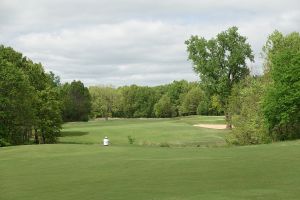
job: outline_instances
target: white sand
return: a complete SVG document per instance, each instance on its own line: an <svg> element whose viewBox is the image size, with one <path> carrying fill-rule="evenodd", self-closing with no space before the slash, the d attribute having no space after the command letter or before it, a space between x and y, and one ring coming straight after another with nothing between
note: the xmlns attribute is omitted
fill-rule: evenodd
<svg viewBox="0 0 300 200"><path fill-rule="evenodd" d="M195 124L197 125L193 125L193 126L205 128L216 129L226 129L226 125L224 124Z"/></svg>

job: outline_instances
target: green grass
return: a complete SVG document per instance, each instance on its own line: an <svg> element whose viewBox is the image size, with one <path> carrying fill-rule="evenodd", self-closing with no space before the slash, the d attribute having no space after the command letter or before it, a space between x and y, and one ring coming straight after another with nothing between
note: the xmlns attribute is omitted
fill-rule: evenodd
<svg viewBox="0 0 300 200"><path fill-rule="evenodd" d="M171 146L218 146L225 145L224 137L229 132L225 130L217 130L195 127L191 126L194 124L201 123L224 123L224 117L214 117L195 116L191 117L187 117L171 119L122 119L103 121L94 121L78 123L69 123L64 126L64 130L62 133L63 137L58 140L62 143L73 143L96 144L100 144L104 136L108 136L114 146L124 146L129 145L128 136L135 138L135 145L146 146L157 146L168 143Z"/></svg>
<svg viewBox="0 0 300 200"><path fill-rule="evenodd" d="M0 148L0 200L79 200L83 199L96 200L127 200L180 200L219 199L223 200L248 199L268 199L272 200L287 199L299 199L300 193L300 141L286 142L272 144L240 147L221 147L215 148L179 147L163 148L158 146L128 145L126 131L136 131L137 137L149 134L148 139L154 142L160 142L168 136L172 142L178 138L168 131L175 129L173 134L179 134L181 128L187 135L189 131L188 125L206 118L190 117L192 118L156 120L123 120L104 122L72 123L66 124L65 130L70 135L62 138L65 142L90 143L89 145L78 144L29 145ZM96 143L107 133L116 140L113 146L104 147ZM205 136L198 137L193 134L209 134L204 130L191 127L192 133L185 138L186 145L193 138L201 139ZM143 133L143 126L157 130L165 124L162 134L167 136L160 137L160 131L156 134L152 133L148 129ZM219 130L211 134L225 134ZM208 142L213 143L216 141L212 138ZM118 130L123 133L118 137ZM213 121L211 117L206 120Z"/></svg>
<svg viewBox="0 0 300 200"><path fill-rule="evenodd" d="M226 199L230 200L239 199L299 199L300 175L300 141L268 145L228 148L179 148L139 147L100 147L96 145L80 145L66 144L10 147L0 149L0 164L1 180L0 184L2 200L13 199L31 200L40 199L48 200L59 199L71 200L82 199L102 199L109 200L128 199L132 200L159 199L165 200L174 199L187 199L191 200L206 199Z"/></svg>

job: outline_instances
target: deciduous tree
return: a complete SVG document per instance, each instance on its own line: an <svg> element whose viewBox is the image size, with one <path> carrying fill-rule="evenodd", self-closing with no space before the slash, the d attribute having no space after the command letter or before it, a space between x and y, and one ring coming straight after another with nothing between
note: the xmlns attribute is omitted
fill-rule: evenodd
<svg viewBox="0 0 300 200"><path fill-rule="evenodd" d="M62 90L62 96L64 101L63 108L63 120L66 121L88 121L90 113L91 113L91 99L88 88L87 89L81 81L72 81L74 82L64 84Z"/></svg>
<svg viewBox="0 0 300 200"><path fill-rule="evenodd" d="M92 86L88 88L91 96L92 109L92 113L94 117L98 117L99 116L104 117L108 121L108 117L112 117L114 112L116 112L119 107L118 105L119 103L120 96L117 90L114 88L110 86Z"/></svg>
<svg viewBox="0 0 300 200"><path fill-rule="evenodd" d="M267 88L266 96L264 100L264 112L269 130L275 140L283 140L296 138L300 138L300 36L298 32L291 33L285 36L276 30L269 38L264 48L266 59L266 75L269 79L270 83Z"/></svg>
<svg viewBox="0 0 300 200"><path fill-rule="evenodd" d="M175 109L173 105L172 104L170 97L166 95L163 95L160 100L156 103L154 108L155 114L158 117L166 118L167 117L171 117L175 115Z"/></svg>
<svg viewBox="0 0 300 200"><path fill-rule="evenodd" d="M193 68L195 72L199 74L202 84L204 84L206 89L219 96L221 100L222 106L225 110L225 112L228 128L231 128L230 119L230 115L227 109L228 101L228 97L230 96L233 85L238 82L249 74L249 70L247 66L247 60L253 61L254 57L250 46L247 42L246 37L239 35L237 27L232 27L227 30L219 34L214 38L207 40L203 37L193 36L184 43L187 45L188 57L193 63L194 67Z"/></svg>

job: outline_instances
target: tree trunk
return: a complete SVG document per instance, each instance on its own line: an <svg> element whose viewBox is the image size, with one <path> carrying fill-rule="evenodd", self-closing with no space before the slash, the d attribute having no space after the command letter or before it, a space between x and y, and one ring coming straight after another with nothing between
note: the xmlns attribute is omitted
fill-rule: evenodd
<svg viewBox="0 0 300 200"><path fill-rule="evenodd" d="M39 144L39 141L37 129L34 129L34 140L36 144Z"/></svg>
<svg viewBox="0 0 300 200"><path fill-rule="evenodd" d="M226 125L226 129L232 129L232 124L231 120L232 118L230 113L228 112L226 112L225 115Z"/></svg>
<svg viewBox="0 0 300 200"><path fill-rule="evenodd" d="M43 133L42 138L42 144L45 144L45 137Z"/></svg>
<svg viewBox="0 0 300 200"><path fill-rule="evenodd" d="M41 134L42 138L41 136L42 140L42 144L45 144L45 139L44 130L41 130Z"/></svg>

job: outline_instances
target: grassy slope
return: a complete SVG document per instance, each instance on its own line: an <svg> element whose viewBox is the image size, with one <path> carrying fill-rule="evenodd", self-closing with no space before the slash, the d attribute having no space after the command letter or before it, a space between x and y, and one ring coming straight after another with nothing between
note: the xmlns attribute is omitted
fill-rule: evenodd
<svg viewBox="0 0 300 200"><path fill-rule="evenodd" d="M0 149L0 184L2 200L15 199L29 200L42 199L46 200L63 199L67 200L88 199L103 199L108 200L129 199L133 200L156 199L168 200L181 199L195 200L202 199L226 199L230 200L239 199L299 199L300 193L300 141L268 145L226 148L171 148L149 147L111 147L107 148L96 145L86 145L66 144L10 147Z"/></svg>
<svg viewBox="0 0 300 200"><path fill-rule="evenodd" d="M84 123L69 123L65 125L63 133L64 137L60 138L60 143L76 143L99 144L105 136L109 136L110 139L113 145L118 146L128 145L128 135L136 139L135 145L157 146L161 143L167 143L174 146L191 146L224 145L224 137L227 132L226 130L214 130L190 126L199 123L224 123L224 117L214 117L192 116L194 117L189 117L170 119L127 119L103 121L93 121Z"/></svg>

